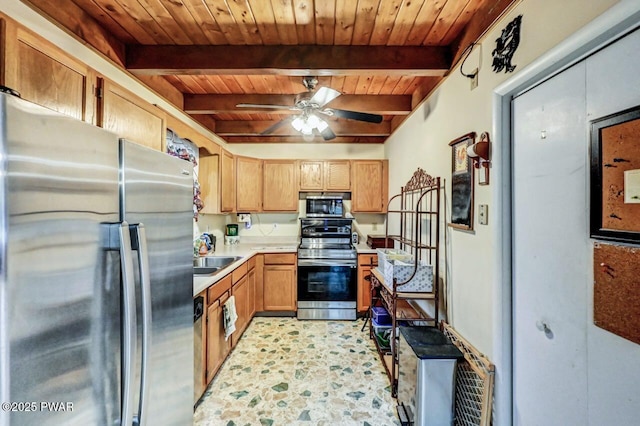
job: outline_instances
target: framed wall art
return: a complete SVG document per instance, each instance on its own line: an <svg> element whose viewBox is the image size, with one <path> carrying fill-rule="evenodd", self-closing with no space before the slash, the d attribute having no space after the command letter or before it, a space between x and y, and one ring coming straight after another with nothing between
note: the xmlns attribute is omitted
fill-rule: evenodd
<svg viewBox="0 0 640 426"><path fill-rule="evenodd" d="M640 243L640 106L638 106L615 114L591 121L590 172L590 234L592 238L635 243Z"/></svg>
<svg viewBox="0 0 640 426"><path fill-rule="evenodd" d="M460 229L467 230L473 230L473 204L474 186L473 177L474 175L471 158L467 156L467 148L475 143L476 132L471 132L460 137L448 143L452 148L452 175L451 184L452 188L451 203L451 219L449 226Z"/></svg>

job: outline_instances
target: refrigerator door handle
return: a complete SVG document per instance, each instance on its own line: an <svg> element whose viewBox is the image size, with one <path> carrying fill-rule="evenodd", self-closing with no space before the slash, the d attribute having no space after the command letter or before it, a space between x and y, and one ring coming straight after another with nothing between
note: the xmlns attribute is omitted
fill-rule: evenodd
<svg viewBox="0 0 640 426"><path fill-rule="evenodd" d="M131 424L132 417L134 374L136 354L136 335L137 329L136 316L135 283L133 268L133 263L129 225L124 220L118 227L119 252L120 252L122 276L123 323L122 352L123 356L122 375L122 398L121 425L124 426Z"/></svg>
<svg viewBox="0 0 640 426"><path fill-rule="evenodd" d="M147 242L145 229L143 223L130 226L132 245L132 249L137 251L137 258L140 271L142 319L142 345L140 381L140 392L138 412L137 416L134 416L133 423L136 426L144 426L146 423L146 416L148 396L148 374L149 352L151 344L152 311L151 308L151 286Z"/></svg>

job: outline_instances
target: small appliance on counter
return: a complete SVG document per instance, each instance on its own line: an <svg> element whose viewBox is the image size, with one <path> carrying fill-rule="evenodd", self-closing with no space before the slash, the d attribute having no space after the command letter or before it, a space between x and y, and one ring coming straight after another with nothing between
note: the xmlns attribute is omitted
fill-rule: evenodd
<svg viewBox="0 0 640 426"><path fill-rule="evenodd" d="M239 236L238 235L238 225L236 224L227 224L226 227L226 233L224 241L225 241L225 245L229 245L238 244L240 240Z"/></svg>

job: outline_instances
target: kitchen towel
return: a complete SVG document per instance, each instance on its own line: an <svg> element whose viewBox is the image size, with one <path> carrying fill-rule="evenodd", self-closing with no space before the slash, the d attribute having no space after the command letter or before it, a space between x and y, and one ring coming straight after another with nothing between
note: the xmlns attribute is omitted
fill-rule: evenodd
<svg viewBox="0 0 640 426"><path fill-rule="evenodd" d="M236 330L235 323L238 318L235 305L235 298L232 294L223 306L223 315L225 335L225 342L230 337L232 333Z"/></svg>

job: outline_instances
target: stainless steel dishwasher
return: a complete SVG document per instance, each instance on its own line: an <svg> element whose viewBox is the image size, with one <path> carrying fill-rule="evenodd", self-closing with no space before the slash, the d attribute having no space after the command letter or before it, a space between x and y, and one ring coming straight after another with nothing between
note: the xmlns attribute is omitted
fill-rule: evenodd
<svg viewBox="0 0 640 426"><path fill-rule="evenodd" d="M202 379L204 371L204 361L202 356L203 342L203 328L204 300L202 296L199 296L194 299L194 404L197 402L201 394L202 389Z"/></svg>

